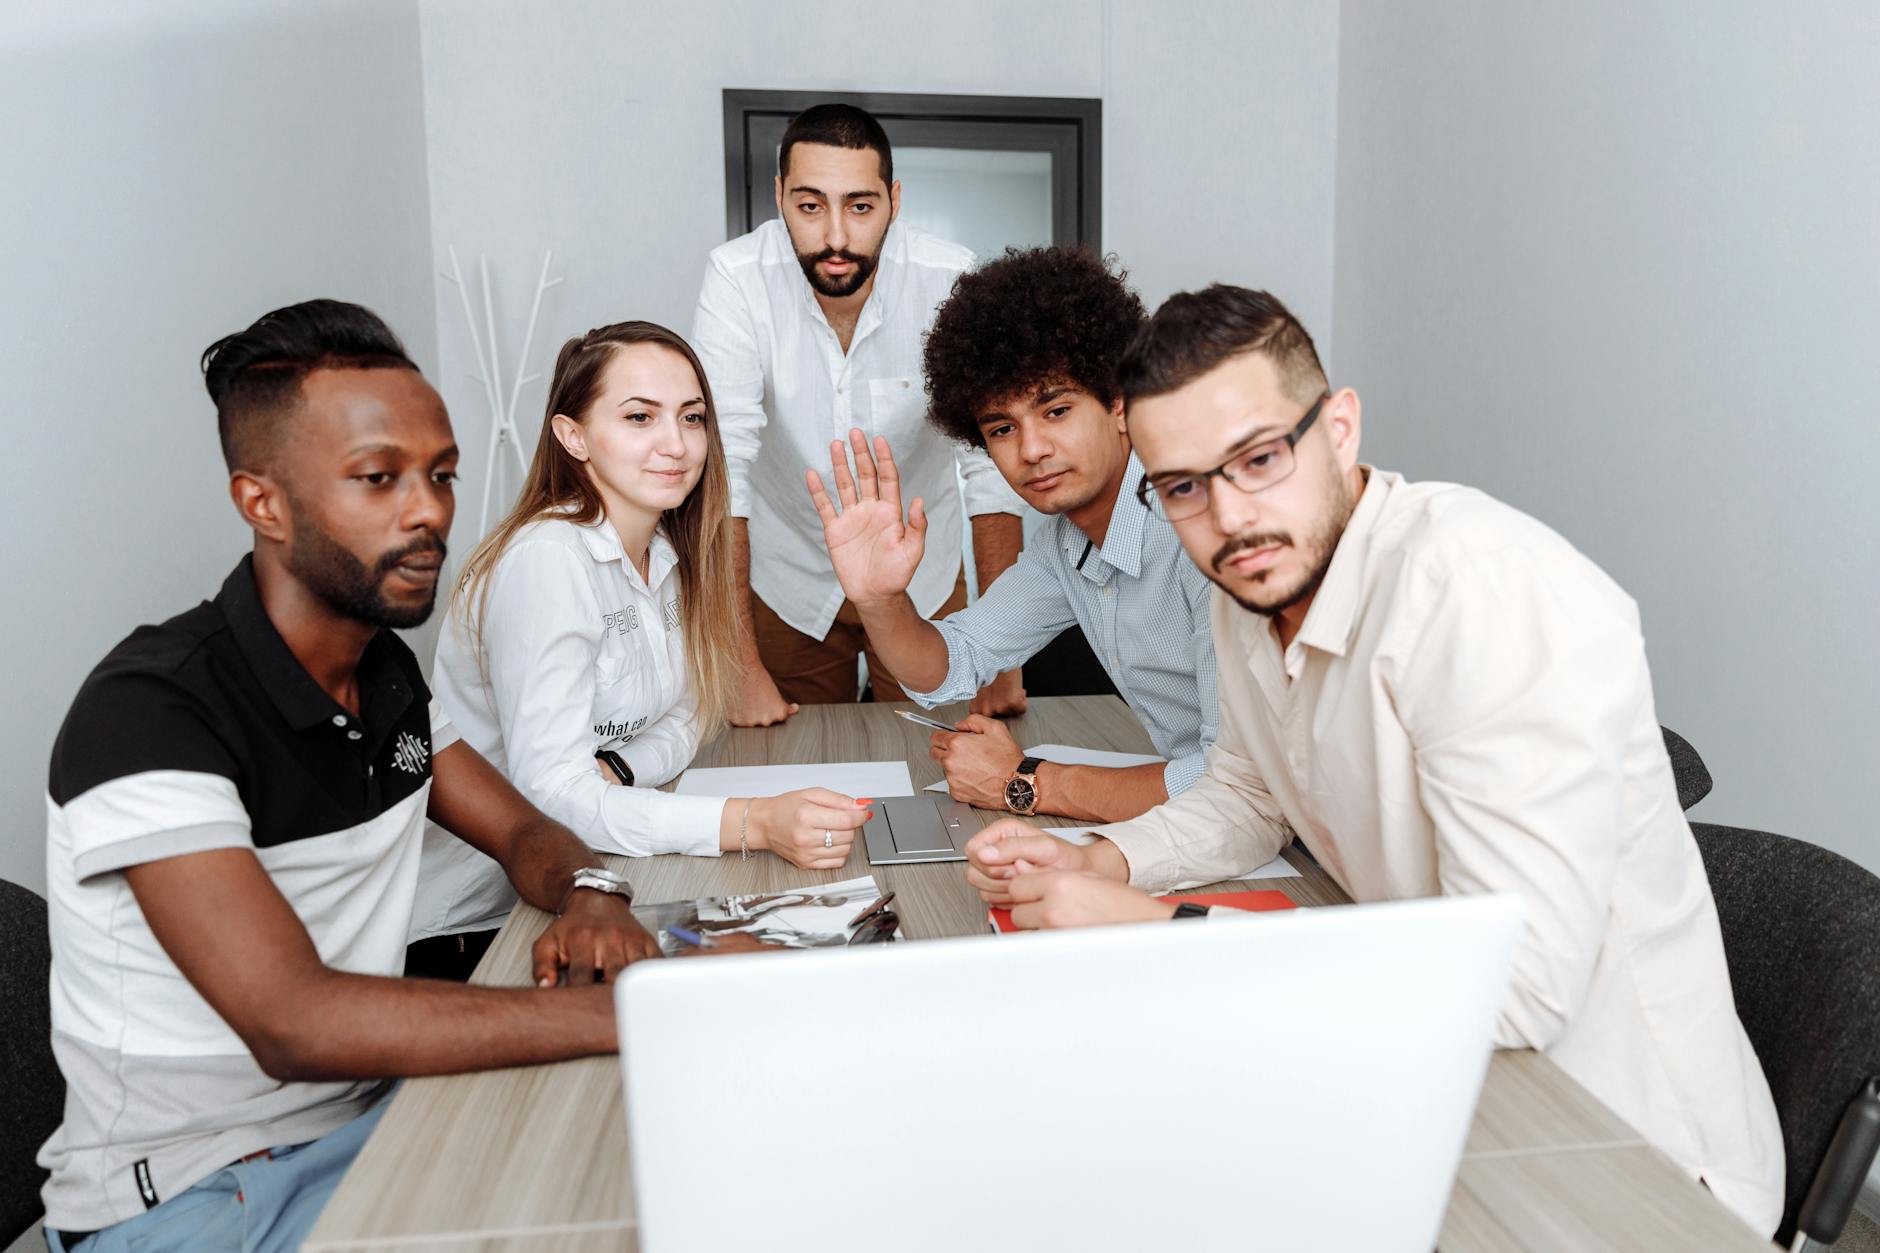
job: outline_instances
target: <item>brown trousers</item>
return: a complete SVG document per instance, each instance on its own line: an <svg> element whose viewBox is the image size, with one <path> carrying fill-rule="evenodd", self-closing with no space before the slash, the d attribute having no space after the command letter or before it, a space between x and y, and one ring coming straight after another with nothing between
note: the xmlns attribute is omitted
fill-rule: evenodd
<svg viewBox="0 0 1880 1253"><path fill-rule="evenodd" d="M906 694L868 642L854 603L844 600L826 637L820 641L789 626L755 593L752 597L756 641L760 656L785 701L800 703L851 703L857 700L857 657L866 655L870 686L877 701L906 701ZM964 607L968 596L963 570L952 593L933 617L942 618Z"/></svg>

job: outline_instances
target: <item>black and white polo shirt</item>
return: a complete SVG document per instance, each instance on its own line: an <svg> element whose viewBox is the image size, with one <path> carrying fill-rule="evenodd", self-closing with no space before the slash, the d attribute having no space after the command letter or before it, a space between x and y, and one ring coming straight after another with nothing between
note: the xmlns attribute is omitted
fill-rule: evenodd
<svg viewBox="0 0 1880 1253"><path fill-rule="evenodd" d="M357 669L361 715L353 716L330 698L293 656L262 608L250 558L243 558L215 598L161 625L141 627L109 654L84 683L54 746L48 790L48 880L53 958L51 983L53 1047L69 1087L63 1123L40 1152L48 1224L68 1231L101 1228L129 1218L251 1152L324 1136L365 1110L384 1091L382 1082L283 1083L263 1073L241 1040L186 980L154 938L121 872L137 864L216 848L251 848L303 922L330 968L392 976L402 969L434 754L458 737L435 707L414 654L391 631L381 631L368 646Z"/></svg>

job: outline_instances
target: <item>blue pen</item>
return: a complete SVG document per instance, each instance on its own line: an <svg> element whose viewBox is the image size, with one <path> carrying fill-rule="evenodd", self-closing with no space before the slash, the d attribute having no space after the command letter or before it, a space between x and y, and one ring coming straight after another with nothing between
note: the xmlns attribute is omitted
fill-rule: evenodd
<svg viewBox="0 0 1880 1253"><path fill-rule="evenodd" d="M665 932L688 946L701 948L706 947L705 938L696 932L678 927L668 927Z"/></svg>

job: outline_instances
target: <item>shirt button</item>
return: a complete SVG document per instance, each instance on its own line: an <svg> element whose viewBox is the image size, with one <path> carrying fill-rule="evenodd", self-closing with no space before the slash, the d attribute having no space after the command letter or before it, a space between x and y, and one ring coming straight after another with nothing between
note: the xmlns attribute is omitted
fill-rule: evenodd
<svg viewBox="0 0 1880 1253"><path fill-rule="evenodd" d="M348 721L345 715L341 714L335 714L332 720L334 725L338 727L345 727Z"/></svg>
<svg viewBox="0 0 1880 1253"><path fill-rule="evenodd" d="M357 730L348 730L347 735L348 741L357 741L363 739L363 734Z"/></svg>

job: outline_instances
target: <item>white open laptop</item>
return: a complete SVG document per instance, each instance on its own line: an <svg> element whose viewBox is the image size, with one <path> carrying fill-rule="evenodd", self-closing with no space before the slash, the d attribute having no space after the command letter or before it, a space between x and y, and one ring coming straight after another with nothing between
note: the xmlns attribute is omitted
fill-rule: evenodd
<svg viewBox="0 0 1880 1253"><path fill-rule="evenodd" d="M1267 1249L1427 1253L1434 1246L1483 1077L1523 915L1516 898L1467 897L1060 932L634 964L616 988L640 1253L726 1248L796 1251Z"/></svg>

